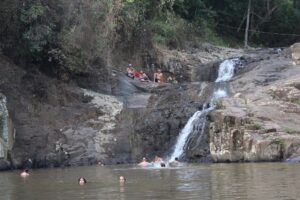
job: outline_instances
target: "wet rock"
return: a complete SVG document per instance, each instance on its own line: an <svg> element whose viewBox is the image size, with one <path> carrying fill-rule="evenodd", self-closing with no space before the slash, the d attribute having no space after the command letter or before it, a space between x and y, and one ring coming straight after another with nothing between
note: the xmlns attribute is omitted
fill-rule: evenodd
<svg viewBox="0 0 300 200"><path fill-rule="evenodd" d="M6 170L11 169L11 163L9 161L3 160L0 159L0 170Z"/></svg>
<svg viewBox="0 0 300 200"><path fill-rule="evenodd" d="M170 154L173 146L180 131L188 120L198 108L202 106L210 92L211 88L207 84L201 85L204 83L195 83L191 85L184 85L180 86L167 84L156 89L152 88L150 97L147 106L143 108L133 108L131 107L125 108L120 117L120 123L116 132L119 139L121 134L124 137L130 138L129 144L130 146L126 148L122 144L123 140L122 139L117 142L120 146L118 152L123 148L123 152L127 151L133 161L137 161L144 157L151 159L156 155L164 157ZM207 155L207 153L203 154L203 160ZM179 87L186 88L183 90L179 88ZM208 148L208 143L206 145Z"/></svg>
<svg viewBox="0 0 300 200"><path fill-rule="evenodd" d="M285 160L285 162L292 163L300 163L300 156L299 155L295 155Z"/></svg>

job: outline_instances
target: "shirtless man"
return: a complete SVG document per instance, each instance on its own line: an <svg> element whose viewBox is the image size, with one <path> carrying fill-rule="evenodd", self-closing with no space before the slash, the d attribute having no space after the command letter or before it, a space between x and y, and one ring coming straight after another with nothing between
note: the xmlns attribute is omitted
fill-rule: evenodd
<svg viewBox="0 0 300 200"><path fill-rule="evenodd" d="M162 162L163 160L161 157L157 156L155 156L154 161L155 162Z"/></svg>
<svg viewBox="0 0 300 200"><path fill-rule="evenodd" d="M138 165L142 167L146 167L151 163L147 162L147 161L145 157L141 160L143 161L138 164Z"/></svg>
<svg viewBox="0 0 300 200"><path fill-rule="evenodd" d="M177 160L179 159L176 157L175 160L169 163L171 167L172 166L177 166L181 163Z"/></svg>
<svg viewBox="0 0 300 200"><path fill-rule="evenodd" d="M157 73L156 72L156 77L158 81L158 83L164 82L163 81L163 74L160 69L159 69Z"/></svg>
<svg viewBox="0 0 300 200"><path fill-rule="evenodd" d="M19 175L24 178L29 176L29 173L28 169L26 169Z"/></svg>

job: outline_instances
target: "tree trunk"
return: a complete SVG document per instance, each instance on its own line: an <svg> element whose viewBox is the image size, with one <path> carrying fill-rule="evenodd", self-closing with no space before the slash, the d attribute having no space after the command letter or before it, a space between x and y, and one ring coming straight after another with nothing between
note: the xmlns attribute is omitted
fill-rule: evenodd
<svg viewBox="0 0 300 200"><path fill-rule="evenodd" d="M251 4L251 0L249 0L248 3L248 4L247 19L245 33L245 43L244 45L246 49L248 46L248 38L249 26L250 18Z"/></svg>

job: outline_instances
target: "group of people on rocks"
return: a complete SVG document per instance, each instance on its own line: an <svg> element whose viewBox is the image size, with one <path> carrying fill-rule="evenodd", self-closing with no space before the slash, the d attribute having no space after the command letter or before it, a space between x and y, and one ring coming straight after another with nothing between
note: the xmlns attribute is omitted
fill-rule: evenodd
<svg viewBox="0 0 300 200"><path fill-rule="evenodd" d="M130 63L127 69L127 76L133 79L137 79L143 82L149 82L150 80L146 73L143 71L142 70L140 71L134 69Z"/></svg>
<svg viewBox="0 0 300 200"><path fill-rule="evenodd" d="M143 82L150 82L150 80L146 73L144 71L140 70L135 70L132 66L132 64L129 64L127 68L127 72L126 74L129 78L136 79L137 79ZM166 79L164 74L162 73L161 69L157 69L153 76L153 81L157 83L161 83L165 82L172 83L178 83L175 76L168 76L167 79Z"/></svg>

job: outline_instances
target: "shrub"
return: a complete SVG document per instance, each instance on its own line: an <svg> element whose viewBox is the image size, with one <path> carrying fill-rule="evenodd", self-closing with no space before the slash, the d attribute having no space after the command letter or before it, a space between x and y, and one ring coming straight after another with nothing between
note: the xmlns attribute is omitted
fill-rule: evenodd
<svg viewBox="0 0 300 200"><path fill-rule="evenodd" d="M273 140L272 143L275 144L282 146L286 145L285 144L285 141L283 139L277 138Z"/></svg>

